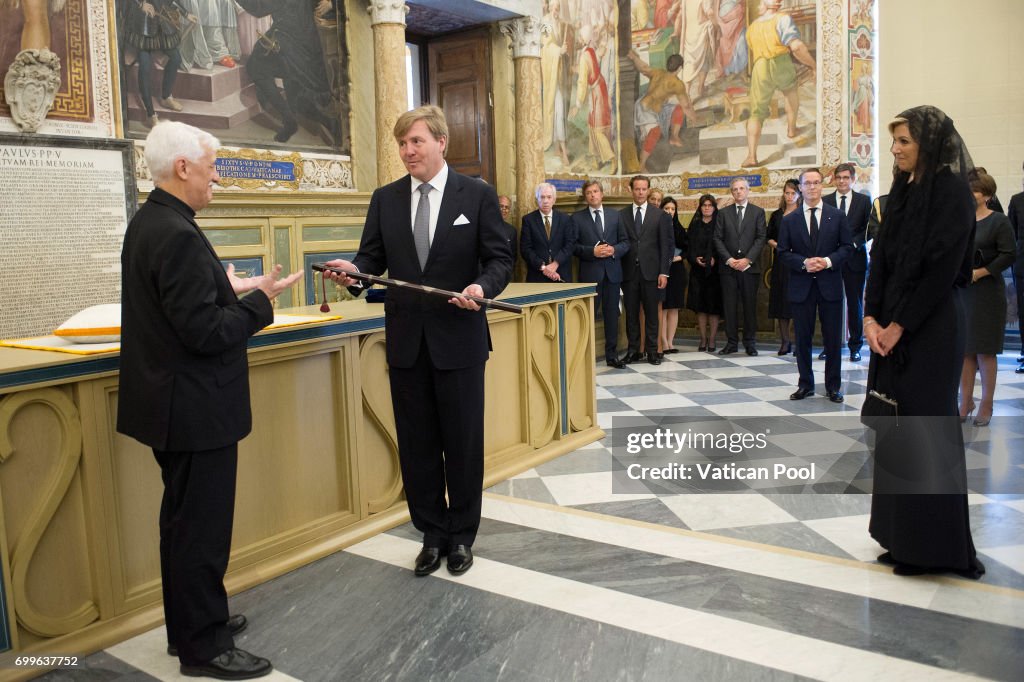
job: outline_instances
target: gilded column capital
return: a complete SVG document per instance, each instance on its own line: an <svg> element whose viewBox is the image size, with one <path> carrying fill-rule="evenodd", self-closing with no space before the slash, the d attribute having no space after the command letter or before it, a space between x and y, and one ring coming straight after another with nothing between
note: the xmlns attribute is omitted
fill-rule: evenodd
<svg viewBox="0 0 1024 682"><path fill-rule="evenodd" d="M369 0L367 10L371 17L371 25L386 24L398 24L405 26L405 17L408 12L408 8L403 0Z"/></svg>
<svg viewBox="0 0 1024 682"><path fill-rule="evenodd" d="M540 20L530 15L509 20L501 21L499 25L501 32L510 40L514 59L525 57L541 58L541 28L542 24Z"/></svg>

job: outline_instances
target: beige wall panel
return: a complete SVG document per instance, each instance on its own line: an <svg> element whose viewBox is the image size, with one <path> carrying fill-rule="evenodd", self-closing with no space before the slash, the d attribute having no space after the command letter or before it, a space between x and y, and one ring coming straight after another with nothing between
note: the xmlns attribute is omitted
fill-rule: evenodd
<svg viewBox="0 0 1024 682"><path fill-rule="evenodd" d="M592 368L595 362L593 331L593 298L571 300L566 303L565 319L566 374L567 382L567 408L569 420L568 430L572 432L584 430L595 425L596 405L596 396Z"/></svg>
<svg viewBox="0 0 1024 682"><path fill-rule="evenodd" d="M525 421L526 409L526 387L522 379L526 362L525 339L522 316L517 315L500 318L493 314L490 319L490 329L493 351L486 365L485 384L485 451L488 455L487 460L500 460L508 450L527 446L528 433Z"/></svg>

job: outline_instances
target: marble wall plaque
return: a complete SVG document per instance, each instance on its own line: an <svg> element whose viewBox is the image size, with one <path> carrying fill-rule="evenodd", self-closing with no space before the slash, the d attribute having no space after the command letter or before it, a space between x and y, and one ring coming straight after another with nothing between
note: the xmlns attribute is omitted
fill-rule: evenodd
<svg viewBox="0 0 1024 682"><path fill-rule="evenodd" d="M7 339L46 335L73 314L90 305L120 302L120 253L127 222L137 206L130 141L0 134L0 228L0 338Z"/></svg>

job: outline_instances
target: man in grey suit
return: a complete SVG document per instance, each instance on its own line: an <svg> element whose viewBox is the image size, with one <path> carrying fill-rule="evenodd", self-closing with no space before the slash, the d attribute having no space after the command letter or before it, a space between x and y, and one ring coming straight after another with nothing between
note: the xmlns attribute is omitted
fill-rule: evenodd
<svg viewBox="0 0 1024 682"><path fill-rule="evenodd" d="M714 250L719 259L725 266L720 268L727 342L719 354L726 355L738 352L739 326L738 304L743 303L743 341L748 355L756 357L756 299L760 276L759 256L766 242L766 223L764 210L759 207L748 203L749 183L744 177L735 177L729 185L735 204L719 211L714 231Z"/></svg>
<svg viewBox="0 0 1024 682"><path fill-rule="evenodd" d="M838 208L845 214L852 237L854 250L843 266L842 271L846 300L849 356L851 362L861 361L860 351L863 345L863 299L867 270L866 233L872 204L870 195L854 191L852 187L855 169L851 163L842 163L837 165L833 173L833 179L837 191L824 197L824 203Z"/></svg>
<svg viewBox="0 0 1024 682"><path fill-rule="evenodd" d="M627 318L628 354L623 360L627 364L640 360L640 309L642 304L645 317L645 336L647 361L654 366L662 362L657 349L660 291L668 284L668 274L674 248L671 220L660 208L650 205L647 200L650 184L647 176L637 175L629 180L633 203L620 211L620 215L630 242L630 249L623 260L623 291L625 295L625 310Z"/></svg>
<svg viewBox="0 0 1024 682"><path fill-rule="evenodd" d="M588 207L573 214L578 236L574 251L579 260L579 278L581 282L595 282L597 295L594 309L601 311L604 323L606 363L609 367L624 368L625 364L617 355L617 346L620 288L623 279L622 260L629 250L630 243L617 211L603 209L603 191L600 183L593 179L583 184L583 193Z"/></svg>

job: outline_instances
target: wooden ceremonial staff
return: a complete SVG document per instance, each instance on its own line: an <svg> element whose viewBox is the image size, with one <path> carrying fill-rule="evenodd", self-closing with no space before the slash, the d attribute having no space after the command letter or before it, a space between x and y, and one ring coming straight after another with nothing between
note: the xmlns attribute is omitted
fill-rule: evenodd
<svg viewBox="0 0 1024 682"><path fill-rule="evenodd" d="M460 297L473 301L482 306L519 314L524 312L523 306L487 298L474 296L413 283L405 281L381 277L358 272L350 272L339 268L327 266L326 263L312 263L311 269L322 273L328 271L360 281L394 287L404 288L447 298Z"/></svg>

